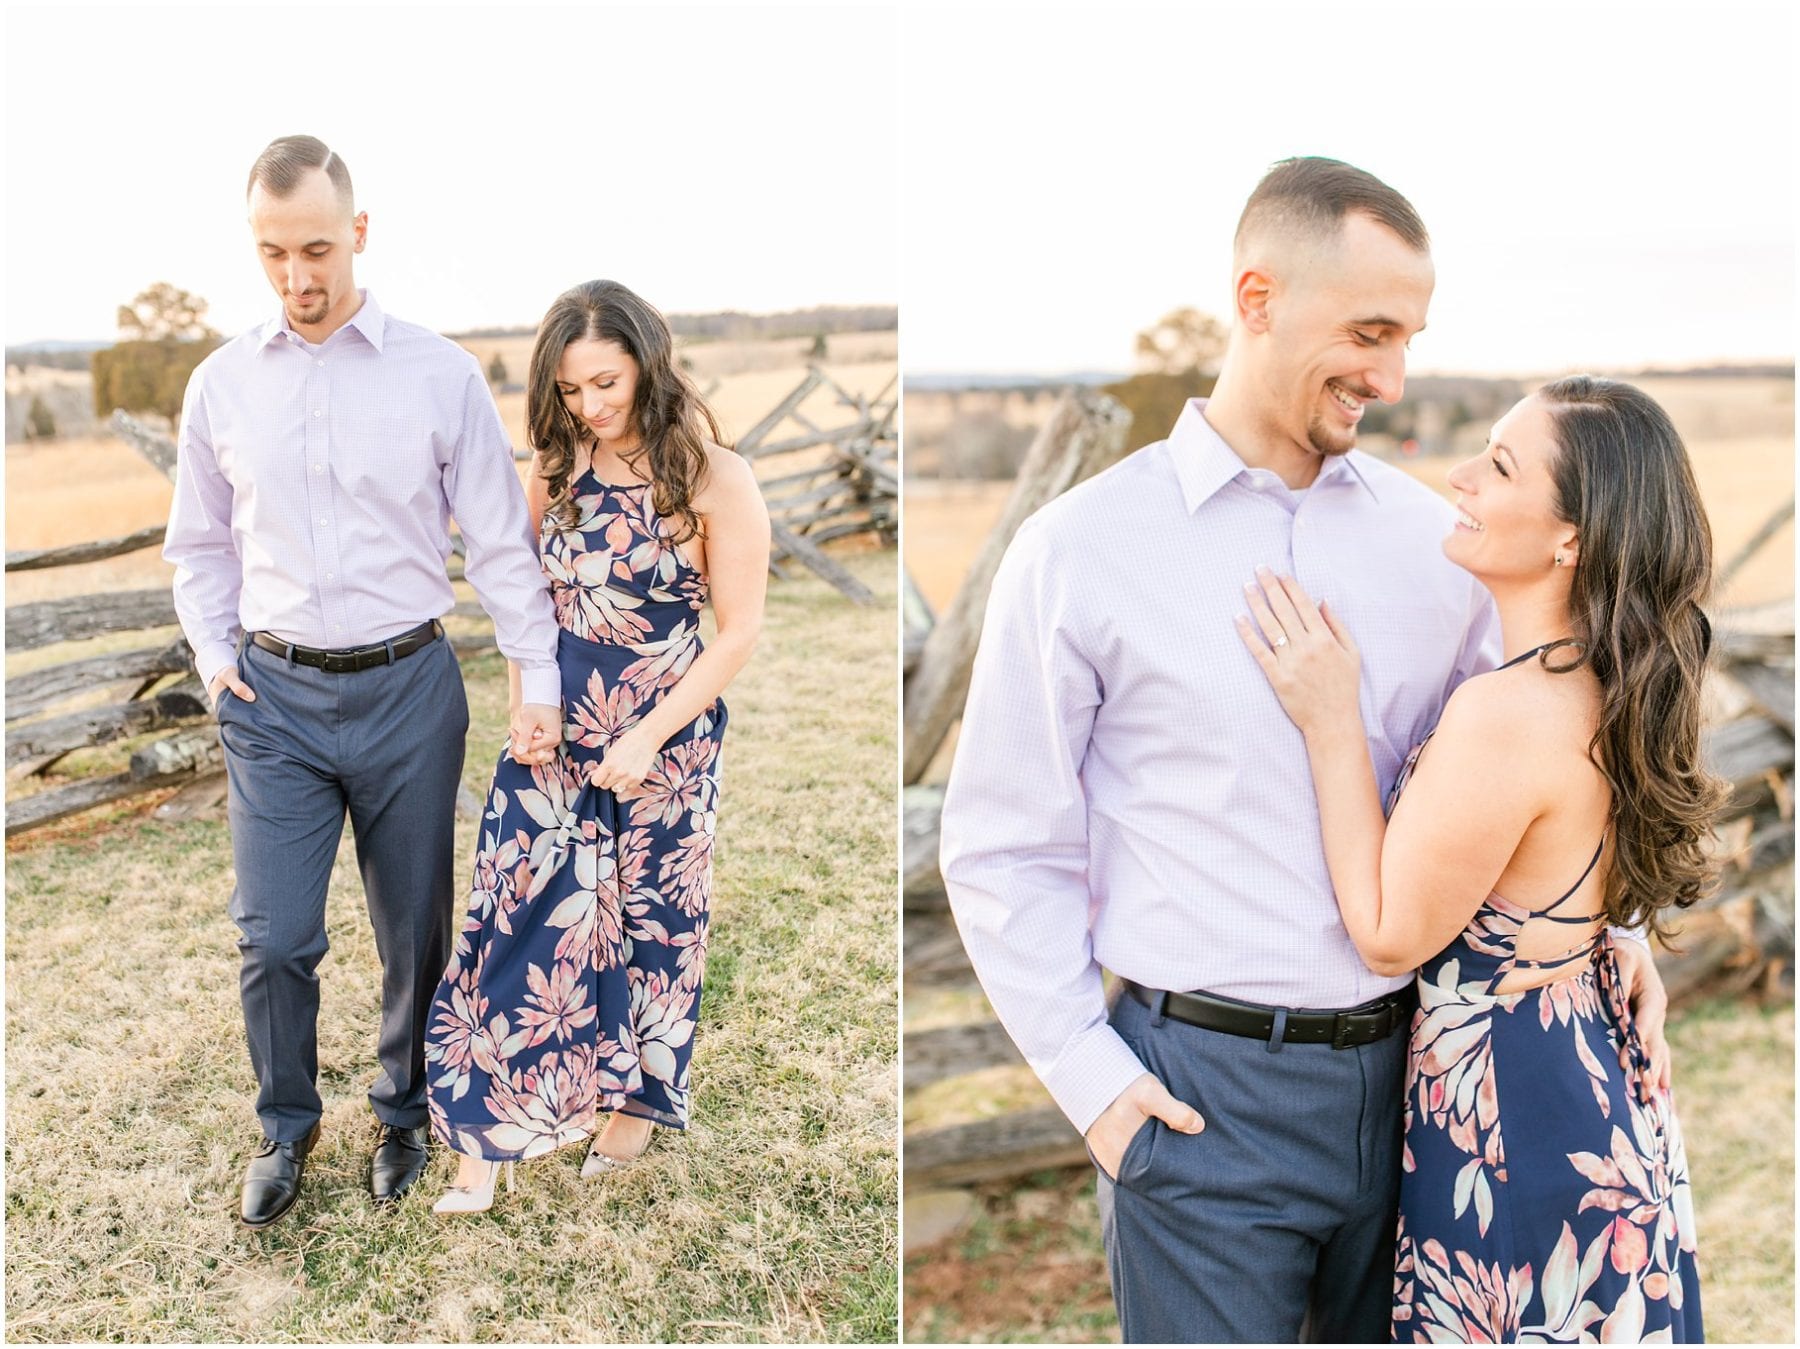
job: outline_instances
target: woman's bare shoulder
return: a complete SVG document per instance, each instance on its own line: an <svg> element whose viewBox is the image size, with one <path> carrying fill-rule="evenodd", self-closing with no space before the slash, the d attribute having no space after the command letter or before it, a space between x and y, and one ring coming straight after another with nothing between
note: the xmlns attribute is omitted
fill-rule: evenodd
<svg viewBox="0 0 1800 1349"><path fill-rule="evenodd" d="M714 505L740 502L748 495L759 494L760 490L752 464L735 451L710 442L705 442L707 473L695 497L695 507L704 512Z"/></svg>

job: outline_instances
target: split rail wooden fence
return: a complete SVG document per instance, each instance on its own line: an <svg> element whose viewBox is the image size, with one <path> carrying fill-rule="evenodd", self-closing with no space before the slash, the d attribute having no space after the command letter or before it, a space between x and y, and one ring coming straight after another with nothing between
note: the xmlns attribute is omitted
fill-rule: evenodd
<svg viewBox="0 0 1800 1349"><path fill-rule="evenodd" d="M166 730L171 733L133 750L126 770L77 780L16 798L6 808L7 837L125 798L172 786L184 788L156 811L170 819L217 807L223 795L223 761L215 724L185 641L178 637L108 654L83 656L6 678L6 770L9 781L40 777L75 751ZM852 393L817 366L740 440L736 448L749 460L786 459L795 467L762 481L775 532L770 569L783 577L799 562L858 604L872 603L870 590L819 546L862 533L890 546L898 535L897 386L893 379L874 399ZM167 586L17 604L5 610L7 650L16 654L117 633L166 630L178 622ZM84 564L160 546L166 530L159 525L117 538L6 555L8 574ZM177 453L169 437L122 412L115 412L111 428L172 481ZM449 616L477 621L477 630L451 637L459 657L494 646L491 624L480 604L462 602ZM463 578L460 538L447 573L453 581ZM834 423L825 410L850 409L851 420ZM77 701L88 705L59 713L54 709Z"/></svg>

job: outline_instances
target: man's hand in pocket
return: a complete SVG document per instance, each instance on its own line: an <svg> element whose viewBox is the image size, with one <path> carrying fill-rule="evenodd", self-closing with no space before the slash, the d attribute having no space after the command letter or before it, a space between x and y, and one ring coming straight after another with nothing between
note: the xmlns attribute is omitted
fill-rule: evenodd
<svg viewBox="0 0 1800 1349"><path fill-rule="evenodd" d="M1097 1162L1108 1178L1116 1180L1123 1156L1132 1139L1150 1117L1159 1118L1173 1130L1196 1135L1206 1126L1197 1110L1174 1097L1154 1074L1145 1072L1133 1081L1091 1125L1086 1135L1087 1143Z"/></svg>

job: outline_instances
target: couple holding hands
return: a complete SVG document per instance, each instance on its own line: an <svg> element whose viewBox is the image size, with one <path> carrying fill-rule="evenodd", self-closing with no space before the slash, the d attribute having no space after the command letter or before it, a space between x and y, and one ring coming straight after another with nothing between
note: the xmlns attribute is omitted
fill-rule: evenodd
<svg viewBox="0 0 1800 1349"><path fill-rule="evenodd" d="M1662 1028L1665 997L1643 934L1708 888L1705 840L1723 788L1700 764L1700 684L1709 646L1710 532L1684 446L1662 408L1628 383L1578 376L1545 384L1499 420L1484 451L1451 471L1457 506L1354 446L1366 404L1400 399L1409 339L1423 328L1435 280L1425 228L1406 198L1367 173L1331 159L1278 163L1249 197L1235 236L1231 343L1211 399L1189 402L1170 435L1057 498L1019 529L995 579L943 813L942 872L965 945L999 1018L1089 1145L1121 1330L1131 1342L1701 1340L1693 1213Z"/></svg>
<svg viewBox="0 0 1800 1349"><path fill-rule="evenodd" d="M253 165L246 190L252 238L283 312L210 354L190 379L179 424L177 485L163 555L176 566L175 607L217 712L228 772L242 999L263 1138L244 1175L241 1220L266 1227L292 1208L321 1125L316 1026L329 880L347 811L383 971L378 1078L368 1094L378 1123L368 1179L375 1200L398 1200L424 1171L430 1132L460 1155L439 1213L486 1210L501 1168L590 1137L584 1176L630 1164L658 1127L685 1128L691 1095L690 1060L706 957L725 687L750 656L761 622L771 533L759 486L678 364L663 315L617 282L591 281L559 296L540 325L529 371L530 480L522 491L508 438L475 357L427 329L389 316L352 276L368 230L343 161L315 137L275 140ZM483 804L471 887L454 876L454 815L469 717L458 661L439 621L455 601L446 571L454 516L466 548L466 570L509 664L511 727ZM710 601L717 635L702 646L698 619Z"/></svg>

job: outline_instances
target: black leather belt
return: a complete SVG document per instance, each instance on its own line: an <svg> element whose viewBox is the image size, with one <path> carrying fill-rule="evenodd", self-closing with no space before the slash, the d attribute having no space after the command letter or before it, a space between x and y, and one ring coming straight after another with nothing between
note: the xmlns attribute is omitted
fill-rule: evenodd
<svg viewBox="0 0 1800 1349"><path fill-rule="evenodd" d="M253 633L250 638L259 648L297 663L332 673L353 673L387 664L415 653L438 639L444 630L435 618L382 643L356 648L337 650L316 649L284 642L264 632Z"/></svg>
<svg viewBox="0 0 1800 1349"><path fill-rule="evenodd" d="M1202 992L1167 992L1147 988L1127 980L1123 985L1141 1004L1170 1018L1198 1027L1275 1043L1277 1025L1283 1022L1279 1039L1284 1043L1328 1044L1335 1050L1379 1042L1409 1024L1417 992L1411 985L1395 993L1354 1008L1338 1011L1277 1008L1218 997Z"/></svg>

